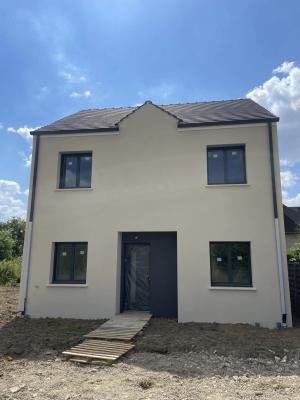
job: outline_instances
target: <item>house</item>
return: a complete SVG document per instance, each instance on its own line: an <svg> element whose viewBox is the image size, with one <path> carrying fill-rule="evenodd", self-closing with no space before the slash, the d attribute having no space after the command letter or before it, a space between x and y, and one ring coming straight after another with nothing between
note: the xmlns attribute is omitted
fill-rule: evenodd
<svg viewBox="0 0 300 400"><path fill-rule="evenodd" d="M286 246L287 250L288 250L293 247L298 243L300 243L300 207L288 207L284 205L283 204L284 218L285 230Z"/></svg>
<svg viewBox="0 0 300 400"><path fill-rule="evenodd" d="M124 310L149 310L154 316L176 318L181 322L257 323L267 327L291 325L291 317L279 169L276 124L279 118L249 99L165 105L156 105L149 101L138 107L83 110L32 132L33 138L33 154L27 227L19 308L23 314L33 317L100 318L110 317Z"/></svg>

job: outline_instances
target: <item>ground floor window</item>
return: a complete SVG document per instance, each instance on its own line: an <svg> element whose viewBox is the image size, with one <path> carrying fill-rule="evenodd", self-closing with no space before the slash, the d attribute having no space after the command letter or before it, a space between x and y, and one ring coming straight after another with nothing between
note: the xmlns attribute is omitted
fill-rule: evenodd
<svg viewBox="0 0 300 400"><path fill-rule="evenodd" d="M65 243L59 242L61 243L55 243L54 264L53 273L53 283L69 283L82 284L86 283L87 253L87 248L88 246L86 242L63 242Z"/></svg>
<svg viewBox="0 0 300 400"><path fill-rule="evenodd" d="M251 287L252 285L251 265L250 248L250 242L210 242L210 252L211 274L211 286L224 286L247 287Z"/></svg>

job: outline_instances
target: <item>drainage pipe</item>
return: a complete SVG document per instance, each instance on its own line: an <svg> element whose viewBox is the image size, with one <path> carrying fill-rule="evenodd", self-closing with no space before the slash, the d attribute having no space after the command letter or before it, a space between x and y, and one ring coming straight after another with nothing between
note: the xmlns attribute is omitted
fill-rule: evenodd
<svg viewBox="0 0 300 400"><path fill-rule="evenodd" d="M30 205L28 210L29 212L29 216L26 229L26 244L24 250L24 256L22 274L22 289L20 295L20 305L21 309L20 312L22 316L26 316L26 311L28 291L29 278L30 262L32 242L33 218L34 214L35 198L36 192L37 174L39 151L39 135L36 136L35 144L33 148L33 160L31 190L31 196L29 200Z"/></svg>
<svg viewBox="0 0 300 400"><path fill-rule="evenodd" d="M276 188L275 170L274 161L274 150L273 139L272 122L268 122L268 127L269 149L270 157L271 177L272 187L273 209L274 218L275 236L276 243L277 261L278 272L279 282L280 298L281 312L281 323L283 327L287 327L287 312L285 295L284 274L284 269L282 253L281 241L279 224L278 215L278 206Z"/></svg>

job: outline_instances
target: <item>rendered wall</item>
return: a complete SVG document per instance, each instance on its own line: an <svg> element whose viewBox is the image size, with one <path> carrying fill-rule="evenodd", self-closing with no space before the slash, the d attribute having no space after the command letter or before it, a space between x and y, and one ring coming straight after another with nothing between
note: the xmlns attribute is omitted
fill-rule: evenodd
<svg viewBox="0 0 300 400"><path fill-rule="evenodd" d="M120 123L120 134L42 137L40 141L40 152L34 220L27 313L33 317L108 318L119 311L120 265L120 232L139 231L177 231L178 277L178 319L182 322L188 321L260 323L264 326L273 327L281 318L272 200L270 162L268 147L267 125L250 125L178 131L177 120L148 103ZM210 288L210 278L209 241L251 241L253 288L238 289L234 288ZM247 185L207 186L206 146L217 144L246 144ZM78 286L51 285L52 243L58 241L88 241L87 285ZM58 167L60 151L93 151L92 190L57 190ZM280 217L280 226L284 240L282 211ZM286 281L288 313L290 317L287 282ZM280 182L277 178L278 193L280 197ZM285 252L285 243L283 239L281 249ZM276 172L279 178L279 167L276 163Z"/></svg>

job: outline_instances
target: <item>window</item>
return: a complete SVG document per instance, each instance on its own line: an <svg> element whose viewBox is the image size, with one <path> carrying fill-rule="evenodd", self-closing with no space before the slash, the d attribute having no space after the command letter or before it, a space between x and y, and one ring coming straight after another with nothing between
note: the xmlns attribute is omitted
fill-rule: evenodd
<svg viewBox="0 0 300 400"><path fill-rule="evenodd" d="M252 284L250 250L250 242L210 242L210 252L211 274L211 286L225 286L248 287L252 287Z"/></svg>
<svg viewBox="0 0 300 400"><path fill-rule="evenodd" d="M61 188L91 188L91 180L92 158L92 153L67 153L61 155L60 185L58 186Z"/></svg>
<svg viewBox="0 0 300 400"><path fill-rule="evenodd" d="M208 147L207 152L208 184L241 184L246 183L245 153L245 148L242 144L242 146L238 146Z"/></svg>
<svg viewBox="0 0 300 400"><path fill-rule="evenodd" d="M86 283L87 252L87 242L80 242L72 243L68 242L66 243L55 243L54 265L53 274L53 283L71 283L82 284Z"/></svg>

